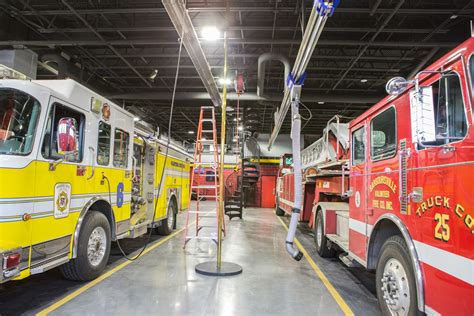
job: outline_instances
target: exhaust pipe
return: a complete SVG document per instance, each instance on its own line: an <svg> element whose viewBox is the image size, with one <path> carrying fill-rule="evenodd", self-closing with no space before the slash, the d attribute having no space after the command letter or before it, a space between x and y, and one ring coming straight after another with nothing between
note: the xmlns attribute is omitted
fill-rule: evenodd
<svg viewBox="0 0 474 316"><path fill-rule="evenodd" d="M291 219L286 240L286 248L291 257L297 261L301 261L303 254L294 244L294 240L302 206L302 180L301 157L301 149L300 145L301 135L301 117L299 113L299 98L301 90L301 86L294 86L292 89L292 100L291 104L292 116L292 128L291 132L293 160L294 180L294 205L292 212Z"/></svg>

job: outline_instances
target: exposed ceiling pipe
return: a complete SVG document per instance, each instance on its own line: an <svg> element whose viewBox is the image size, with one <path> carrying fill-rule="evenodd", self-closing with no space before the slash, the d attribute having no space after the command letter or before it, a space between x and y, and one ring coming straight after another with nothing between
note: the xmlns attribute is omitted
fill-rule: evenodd
<svg viewBox="0 0 474 316"><path fill-rule="evenodd" d="M290 63L287 57L281 54L273 53L265 53L260 55L258 59L258 71L257 94L260 98L264 96L265 72L265 62L272 60L276 60L281 62L284 66L284 75L283 82L285 82L290 72ZM285 90L287 89L285 84Z"/></svg>
<svg viewBox="0 0 474 316"><path fill-rule="evenodd" d="M68 65L66 60L61 56L57 54L45 54L41 56L41 60L45 65L50 66L51 66L51 62L52 63L56 64L56 68L52 67L57 71L57 79L64 79L68 77L75 77L73 76L75 75L71 76L68 72Z"/></svg>
<svg viewBox="0 0 474 316"><path fill-rule="evenodd" d="M179 0L161 0L170 18L178 33L182 38L183 43L208 93L211 100L216 107L220 107L222 103L222 99L219 92L217 85L212 74L211 69L200 44L198 37L186 8L183 2Z"/></svg>
<svg viewBox="0 0 474 316"><path fill-rule="evenodd" d="M323 102L363 104L373 104L379 101L384 96L377 94L361 94L357 95L351 94L347 95L335 94L328 94L322 93L320 94L302 95L302 102L308 103ZM171 93L167 92L147 92L139 93L133 92L135 93L115 94L106 96L111 99L132 100L171 100ZM281 94L269 94L264 97L260 97L255 93L245 93L240 96L240 101L270 101L277 102L281 101ZM209 94L205 92L177 92L175 98L177 100L209 100ZM237 93L228 93L228 100L237 100Z"/></svg>

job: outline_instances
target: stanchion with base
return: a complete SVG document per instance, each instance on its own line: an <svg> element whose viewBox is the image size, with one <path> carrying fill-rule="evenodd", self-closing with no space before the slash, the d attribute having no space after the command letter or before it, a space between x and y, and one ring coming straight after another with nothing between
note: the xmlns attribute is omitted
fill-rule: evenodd
<svg viewBox="0 0 474 316"><path fill-rule="evenodd" d="M223 96L221 122L221 139L220 162L219 191L219 198L220 198L218 214L218 223L217 232L218 236L217 249L217 260L215 261L201 263L195 266L195 271L198 273L209 276L231 276L240 274L243 271L241 266L237 264L228 262L221 262L222 252L222 233L224 210L224 162L226 127L226 112L227 90L227 85L223 84ZM224 36L224 78L227 78L227 36L225 31Z"/></svg>

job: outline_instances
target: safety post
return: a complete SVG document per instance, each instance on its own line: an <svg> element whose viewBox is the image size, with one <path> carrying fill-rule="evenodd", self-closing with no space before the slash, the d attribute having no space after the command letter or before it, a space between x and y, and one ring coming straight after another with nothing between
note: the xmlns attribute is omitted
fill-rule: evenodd
<svg viewBox="0 0 474 316"><path fill-rule="evenodd" d="M224 187L225 185L224 180L225 150L226 128L226 117L227 95L227 84L224 82L223 89L221 123L221 137L219 175L219 198L218 223L217 232L218 236L217 247L217 260L198 264L195 268L196 272L204 275L213 276L230 276L239 274L243 271L241 266L237 264L229 262L222 262L222 236L223 238L222 230L224 219ZM227 32L224 32L224 78L227 79L227 64L228 57Z"/></svg>

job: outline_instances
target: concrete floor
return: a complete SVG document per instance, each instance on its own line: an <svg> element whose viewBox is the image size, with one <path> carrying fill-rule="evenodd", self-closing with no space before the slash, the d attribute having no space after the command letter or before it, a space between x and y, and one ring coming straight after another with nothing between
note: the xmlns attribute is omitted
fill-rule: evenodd
<svg viewBox="0 0 474 316"><path fill-rule="evenodd" d="M284 246L286 231L271 209L245 209L244 220L234 219L226 224L228 233L223 246L223 260L241 264L244 272L238 276L219 278L203 276L196 273L194 267L198 263L215 259L215 244L209 241L191 241L185 250L182 249L183 233L179 234L147 254L135 262L116 272L104 280L53 311L50 315L127 315L134 314L191 315L343 315L342 310L305 259L297 263L287 255ZM343 299L356 315L376 315L380 313L374 296L371 292L370 277L367 285L363 278L359 278L359 273L346 269L337 259L327 260L314 256L314 248L310 235L300 234L299 239L310 253L314 260L341 295ZM44 300L36 301L30 309L15 308L8 299L9 285L0 290L0 306L8 302L9 309L0 309L0 315L26 313L37 313L58 299L48 302ZM10 287L17 295L23 293L21 283L33 282L33 287L40 288L39 282L28 279ZM84 285L75 283L72 287L66 286L52 297L60 297ZM180 215L178 226L182 228L184 215ZM212 207L216 204L208 202ZM25 296L23 302L28 301Z"/></svg>

